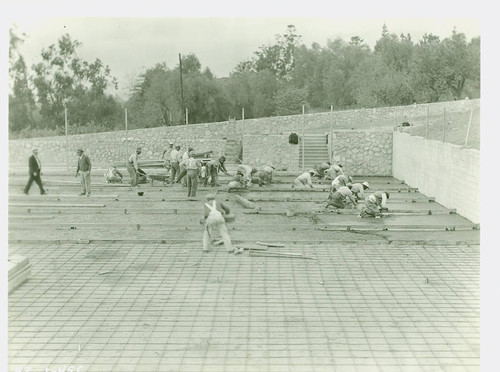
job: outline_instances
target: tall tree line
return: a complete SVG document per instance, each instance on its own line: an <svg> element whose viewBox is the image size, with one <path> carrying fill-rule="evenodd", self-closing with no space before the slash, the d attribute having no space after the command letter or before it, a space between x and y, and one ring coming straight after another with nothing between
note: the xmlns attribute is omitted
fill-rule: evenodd
<svg viewBox="0 0 500 372"><path fill-rule="evenodd" d="M208 67L203 68L195 54L183 55L179 65L169 67L163 62L149 68L136 79L128 102L121 102L114 96L108 93L118 86L109 69L98 59L91 63L81 60L76 52L82 44L64 34L58 42L41 51L41 62L28 69L17 49L24 38L11 31L10 46L10 65L9 128L12 133L26 132L28 128L45 128L60 131L64 125L63 116L65 107L71 110L71 127L74 133L123 128L123 108L128 107L129 128L179 125L184 123L184 112L187 107L189 123L224 121L230 118L241 118L243 107L247 118L252 118L301 113L303 104L311 112L328 110L332 104L335 109L366 108L431 102L480 97L480 37L467 41L466 36L454 30L443 40L432 34L424 34L421 40L413 41L411 35L390 33L385 24L373 50L357 35L347 41L340 38L329 40L324 47L316 43L306 47L294 26L289 24L283 34L276 35L273 43L260 46L248 60L241 61L227 78L216 78ZM183 82L181 93L180 75Z"/></svg>

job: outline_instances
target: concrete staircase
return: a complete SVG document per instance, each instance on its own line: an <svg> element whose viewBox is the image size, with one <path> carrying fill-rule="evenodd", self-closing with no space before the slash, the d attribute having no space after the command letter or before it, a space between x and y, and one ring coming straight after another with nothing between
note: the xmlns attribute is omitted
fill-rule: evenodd
<svg viewBox="0 0 500 372"><path fill-rule="evenodd" d="M306 134L302 137L304 141L303 145L299 142L299 164L301 169L304 161L304 170L307 170L311 168L315 165L329 160L328 147L326 136L323 132L322 134Z"/></svg>

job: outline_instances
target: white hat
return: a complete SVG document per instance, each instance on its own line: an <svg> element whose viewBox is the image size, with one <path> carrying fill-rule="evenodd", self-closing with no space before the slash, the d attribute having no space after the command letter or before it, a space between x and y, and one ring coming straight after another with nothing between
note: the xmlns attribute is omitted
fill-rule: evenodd
<svg viewBox="0 0 500 372"><path fill-rule="evenodd" d="M312 173L314 174L315 172L315 170L311 169L307 172Z"/></svg>
<svg viewBox="0 0 500 372"><path fill-rule="evenodd" d="M365 182L362 183L363 186L366 186L366 188L369 188L369 183L365 181Z"/></svg>
<svg viewBox="0 0 500 372"><path fill-rule="evenodd" d="M168 144L173 145L174 143L172 141Z"/></svg>

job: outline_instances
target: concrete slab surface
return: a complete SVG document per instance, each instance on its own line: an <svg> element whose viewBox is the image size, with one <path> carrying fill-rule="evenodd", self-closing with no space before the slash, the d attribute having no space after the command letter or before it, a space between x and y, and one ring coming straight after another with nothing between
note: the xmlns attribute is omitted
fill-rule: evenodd
<svg viewBox="0 0 500 372"><path fill-rule="evenodd" d="M32 278L8 296L8 372L30 367L32 372L57 370L71 366L82 371L260 371L359 371L480 371L479 316L479 230L465 218L455 214L416 191L391 194L388 208L405 210L409 214L377 219L358 218L353 214L314 214L293 216L243 213L244 209L221 186L220 197L227 200L237 219L227 225L234 245L254 244L259 241L284 243L282 248L268 248L268 252L299 254L315 258L253 257L246 251L238 255L226 253L222 245L204 254L201 250L203 198L215 189L200 187L196 200L189 201L181 184L170 187L140 185L146 196L138 198L135 187L96 186L91 197L77 197L78 188L66 182L49 188L49 197L19 194L27 178L14 170L9 179L9 254L29 257ZM313 209L328 196L326 192L279 191L250 192L242 194L266 210ZM371 177L372 192L385 186L406 187L402 181L389 177ZM61 169L47 170L47 179L66 181L75 179ZM464 230L445 230L445 226L462 226ZM436 210L442 214L422 215L426 210ZM285 184L268 186L269 190L279 190ZM346 231L351 226L372 231ZM286 182L294 178L285 175L276 179ZM74 207L42 206L60 203Z"/></svg>

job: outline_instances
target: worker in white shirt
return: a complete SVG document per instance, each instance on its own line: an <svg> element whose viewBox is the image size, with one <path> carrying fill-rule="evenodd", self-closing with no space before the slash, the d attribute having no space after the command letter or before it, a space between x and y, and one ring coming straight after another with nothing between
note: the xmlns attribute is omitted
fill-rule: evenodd
<svg viewBox="0 0 500 372"><path fill-rule="evenodd" d="M127 169L131 178L131 186L137 186L138 184L138 158L142 151L141 147L136 148L136 152L130 155L127 162Z"/></svg>
<svg viewBox="0 0 500 372"><path fill-rule="evenodd" d="M171 176L171 182L174 183L176 182L176 177L179 173L179 165L181 156L179 151L181 146L177 145L176 145L174 149L170 152L170 156Z"/></svg>
<svg viewBox="0 0 500 372"><path fill-rule="evenodd" d="M343 175L339 175L333 180L331 184L331 188L332 192L338 190L339 187L348 185L346 184L353 181L352 180L351 177Z"/></svg>
<svg viewBox="0 0 500 372"><path fill-rule="evenodd" d="M344 174L341 164L335 165L337 164L333 164L325 171L324 172L324 179L332 179L332 180L339 176Z"/></svg>
<svg viewBox="0 0 500 372"><path fill-rule="evenodd" d="M186 161L182 161L181 164L185 162L186 172L186 180L188 192L188 197L196 197L196 195L198 184L198 178L200 171L201 161L194 158L193 152L190 152Z"/></svg>
<svg viewBox="0 0 500 372"><path fill-rule="evenodd" d="M174 143L172 142L170 142L168 147L164 150L162 154L161 159L164 162L163 165L165 169L170 170L170 154L174 149Z"/></svg>
<svg viewBox="0 0 500 372"><path fill-rule="evenodd" d="M246 181L243 176L240 172L236 172L236 173L228 184L228 190L233 189L243 189L247 187L247 185Z"/></svg>
<svg viewBox="0 0 500 372"><path fill-rule="evenodd" d="M308 186L311 188L313 188L312 182L312 178L311 178L315 173L316 172L312 169L307 172L305 172L298 176L294 181L292 185L292 188L299 187L304 187Z"/></svg>
<svg viewBox="0 0 500 372"><path fill-rule="evenodd" d="M252 182L252 175L257 172L257 169L252 167L248 165L240 164L237 168L237 172L241 173L248 187L249 186L250 186Z"/></svg>
<svg viewBox="0 0 500 372"><path fill-rule="evenodd" d="M187 178L185 177L187 173L186 164L187 161L189 157L189 154L193 152L195 150L191 147L189 147L188 150L183 153L180 163L179 162L180 168L179 166L180 170L178 177L177 175L177 183L181 181L182 179L182 184L185 188L187 185Z"/></svg>
<svg viewBox="0 0 500 372"><path fill-rule="evenodd" d="M365 205L360 212L360 216L363 217L367 216L380 217L382 211L388 211L388 208L386 206L387 201L389 198L389 193L387 192L378 191L373 194L369 195L365 200Z"/></svg>
<svg viewBox="0 0 500 372"><path fill-rule="evenodd" d="M316 172L315 176L316 176L319 178L323 178L325 174L325 170L326 171L331 167L331 163L329 162L324 162L319 165L315 165L314 168L314 169Z"/></svg>
<svg viewBox="0 0 500 372"><path fill-rule="evenodd" d="M325 208L332 206L336 208L342 209L346 207L347 205L352 206L356 206L357 204L355 198L350 189L350 187L346 186L340 186L338 189L331 192L327 201Z"/></svg>
<svg viewBox="0 0 500 372"><path fill-rule="evenodd" d="M259 177L263 184L271 184L274 174L275 168L272 166L268 166L266 165L259 173Z"/></svg>
<svg viewBox="0 0 500 372"><path fill-rule="evenodd" d="M360 183L354 183L351 188L351 191L354 195L357 201L365 199L364 198L364 191L369 188L369 183L365 181L366 182Z"/></svg>
<svg viewBox="0 0 500 372"><path fill-rule="evenodd" d="M210 194L206 196L206 201L204 209L205 225L203 237L203 252L208 254L209 250L210 238L214 230L218 230L227 252L230 253L234 251L229 234L227 230L226 223L224 216L230 213L229 206L223 202L216 201L215 195Z"/></svg>

